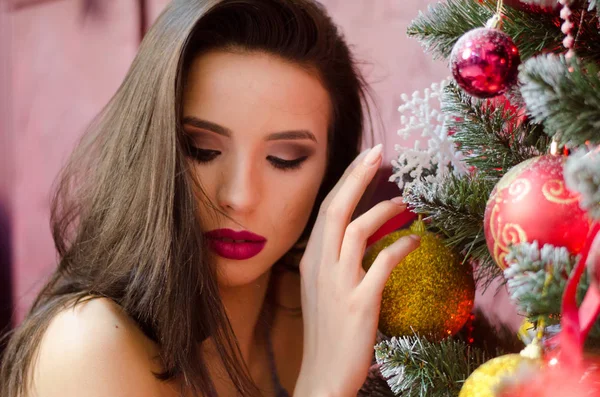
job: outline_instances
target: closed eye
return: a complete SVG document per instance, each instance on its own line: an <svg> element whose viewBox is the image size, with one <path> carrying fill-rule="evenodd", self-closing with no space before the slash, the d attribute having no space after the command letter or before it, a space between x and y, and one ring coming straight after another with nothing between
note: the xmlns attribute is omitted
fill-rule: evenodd
<svg viewBox="0 0 600 397"><path fill-rule="evenodd" d="M217 157L222 152L215 150L203 149L196 147L192 145L188 145L188 155L192 157L195 160L200 163L207 163L211 161Z"/></svg>
<svg viewBox="0 0 600 397"><path fill-rule="evenodd" d="M207 163L213 160L221 154L221 152L216 150L198 148L192 145L188 145L188 155L196 161L200 163ZM288 171L300 168L303 162L305 162L308 156L303 156L293 160L286 160L273 156L267 156L267 159L274 168L285 171Z"/></svg>
<svg viewBox="0 0 600 397"><path fill-rule="evenodd" d="M276 157L272 156L268 156L267 159L276 169L287 171L296 169L300 168L302 164L309 156L305 156L292 160L286 160Z"/></svg>

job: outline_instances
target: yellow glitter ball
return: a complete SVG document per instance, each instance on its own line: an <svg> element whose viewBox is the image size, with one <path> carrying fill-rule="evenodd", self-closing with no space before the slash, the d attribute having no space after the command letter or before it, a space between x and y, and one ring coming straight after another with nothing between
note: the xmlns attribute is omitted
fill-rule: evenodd
<svg viewBox="0 0 600 397"><path fill-rule="evenodd" d="M418 334L424 336L433 341L441 340L458 332L469 318L473 305L475 289L471 268L468 264L462 264L458 255L449 248L435 234L425 231L422 222L417 221L410 230L401 230L390 234L378 241L367 251L363 261L363 267L368 270L374 261L379 252L401 237L416 234L421 236L421 245L397 265L387 282L383 292L379 322L379 330L389 337Z"/></svg>
<svg viewBox="0 0 600 397"><path fill-rule="evenodd" d="M508 354L491 359L476 369L465 382L460 392L459 397L497 397L502 390L503 385L512 384L515 380L515 376L521 376L540 370L543 361L525 357L519 354Z"/></svg>

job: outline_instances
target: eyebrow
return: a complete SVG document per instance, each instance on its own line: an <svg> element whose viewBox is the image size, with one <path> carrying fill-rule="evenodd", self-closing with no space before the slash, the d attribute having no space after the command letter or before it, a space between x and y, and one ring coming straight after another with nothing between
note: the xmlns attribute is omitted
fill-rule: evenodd
<svg viewBox="0 0 600 397"><path fill-rule="evenodd" d="M201 129L205 129L226 137L231 137L232 133L229 129L218 124L191 116L187 116L183 118L183 123ZM291 130L287 131L282 131L269 134L266 139L267 141L280 140L299 140L308 139L317 142L315 135L311 132L307 130Z"/></svg>

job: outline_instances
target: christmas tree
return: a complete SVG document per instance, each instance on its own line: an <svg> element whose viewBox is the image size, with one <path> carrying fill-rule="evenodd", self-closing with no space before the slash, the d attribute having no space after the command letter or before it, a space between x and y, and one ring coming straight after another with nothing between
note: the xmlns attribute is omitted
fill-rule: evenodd
<svg viewBox="0 0 600 397"><path fill-rule="evenodd" d="M400 137L420 135L413 149L399 148L391 181L397 183L410 209L422 218L409 231L398 231L375 243L365 256L365 268L377 252L403 234L417 233L427 237L421 246L395 268L384 292L379 327L387 337L375 346L378 367L389 388L377 395L418 396L567 396L600 395L599 356L594 355L600 344L600 287L600 57L600 17L597 0L505 0L445 0L418 14L407 30L435 58L447 60L452 78L403 98ZM500 280L526 320L518 335L489 327L482 315L472 314L474 286L492 294L491 282Z"/></svg>

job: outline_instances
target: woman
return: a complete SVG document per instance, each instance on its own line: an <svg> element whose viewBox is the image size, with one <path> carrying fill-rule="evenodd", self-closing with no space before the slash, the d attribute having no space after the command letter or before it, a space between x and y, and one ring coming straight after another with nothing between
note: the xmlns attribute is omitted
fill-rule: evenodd
<svg viewBox="0 0 600 397"><path fill-rule="evenodd" d="M147 35L122 85L82 139L61 177L52 211L53 233L60 259L57 270L38 297L28 317L12 336L3 360L1 396L218 396L249 395L355 396L366 377L374 344L381 291L394 265L419 244L417 238L404 238L382 252L366 276L360 265L367 237L405 208L399 200L384 201L350 223L354 209L381 162L381 144L355 160L362 137L364 87L345 42L321 6L310 0L187 0L170 3Z"/></svg>

